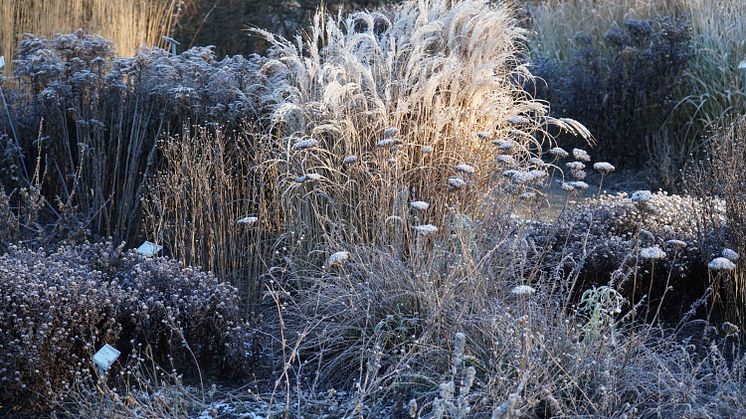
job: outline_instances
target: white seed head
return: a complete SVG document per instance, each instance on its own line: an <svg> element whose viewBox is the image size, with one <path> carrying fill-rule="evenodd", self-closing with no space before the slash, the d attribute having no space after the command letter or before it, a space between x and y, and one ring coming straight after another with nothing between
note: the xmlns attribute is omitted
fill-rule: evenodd
<svg viewBox="0 0 746 419"><path fill-rule="evenodd" d="M722 252L722 256L728 259L733 262L736 262L739 258L739 254L735 251L729 248L725 248Z"/></svg>
<svg viewBox="0 0 746 419"><path fill-rule="evenodd" d="M376 143L376 147L383 147L395 145L401 143L401 140L397 138L384 138Z"/></svg>
<svg viewBox="0 0 746 419"><path fill-rule="evenodd" d="M567 151L560 147L554 147L549 150L549 153L559 158L565 158L569 156L569 154Z"/></svg>
<svg viewBox="0 0 746 419"><path fill-rule="evenodd" d="M498 139L500 140L495 140L491 142L496 145L500 150L504 151L508 151L512 149L515 145L515 142L511 140L507 139Z"/></svg>
<svg viewBox="0 0 746 419"><path fill-rule="evenodd" d="M510 155L504 154L496 156L496 160L497 162L502 163L507 165L511 165L511 166L516 164L516 160Z"/></svg>
<svg viewBox="0 0 746 419"><path fill-rule="evenodd" d="M348 260L350 256L349 252L345 251L338 251L329 256L327 260L327 266L338 266L344 264Z"/></svg>
<svg viewBox="0 0 746 419"><path fill-rule="evenodd" d="M483 140L489 140L491 137L492 136L490 132L484 131L480 132L477 132L476 135L479 138Z"/></svg>
<svg viewBox="0 0 746 419"><path fill-rule="evenodd" d="M577 160L585 162L589 162L592 160L591 159L588 153L584 150L576 148L575 147L572 151L573 157Z"/></svg>
<svg viewBox="0 0 746 419"><path fill-rule="evenodd" d="M524 192L519 195L519 198L523 200L528 200L532 199L536 197L536 193L531 191L526 191L528 192Z"/></svg>
<svg viewBox="0 0 746 419"><path fill-rule="evenodd" d="M302 183L316 181L323 179L323 176L319 174L315 173L308 173L297 178L294 180L298 183Z"/></svg>
<svg viewBox="0 0 746 419"><path fill-rule="evenodd" d="M386 138L388 138L396 136L399 132L398 128L394 127L390 127L386 129L385 129L383 133L383 137Z"/></svg>
<svg viewBox="0 0 746 419"><path fill-rule="evenodd" d="M546 163L544 161L537 157L533 157L529 159L529 163L533 164L537 166L541 167L545 166Z"/></svg>
<svg viewBox="0 0 746 419"><path fill-rule="evenodd" d="M315 139L311 138L305 138L293 144L293 149L296 150L308 149L319 145L319 141Z"/></svg>
<svg viewBox="0 0 746 419"><path fill-rule="evenodd" d="M566 163L566 165L570 170L575 171L579 171L585 169L585 164L579 161L574 161Z"/></svg>
<svg viewBox="0 0 746 419"><path fill-rule="evenodd" d="M511 116L508 120L509 123L515 125L526 125L530 123L531 121L528 117L521 115L514 115L516 116Z"/></svg>
<svg viewBox="0 0 746 419"><path fill-rule="evenodd" d="M653 194L648 190L638 190L633 193L630 199L634 202L641 203L649 201L653 198Z"/></svg>
<svg viewBox="0 0 746 419"><path fill-rule="evenodd" d="M512 288L511 293L515 295L531 295L535 293L536 291L533 287L526 285L519 285Z"/></svg>
<svg viewBox="0 0 746 419"><path fill-rule="evenodd" d="M429 154L433 152L434 150L432 146L422 146L421 151L424 154Z"/></svg>
<svg viewBox="0 0 746 419"><path fill-rule="evenodd" d="M733 270L737 267L732 261L727 258L723 257L719 257L714 259L708 264L708 268L712 270L719 271L728 271Z"/></svg>
<svg viewBox="0 0 746 419"><path fill-rule="evenodd" d="M563 182L561 184L561 189L566 192L571 192L575 191L575 188L571 183Z"/></svg>
<svg viewBox="0 0 746 419"><path fill-rule="evenodd" d="M667 255L660 247L656 245L656 246L647 247L640 250L640 258L647 260L652 260L665 259Z"/></svg>
<svg viewBox="0 0 746 419"><path fill-rule="evenodd" d="M454 168L455 170L469 174L474 174L476 169L472 166L468 164L462 163L455 165Z"/></svg>
<svg viewBox="0 0 746 419"><path fill-rule="evenodd" d="M600 173L605 174L611 173L611 172L615 171L615 167L611 164L607 162L598 162L594 164L593 163L593 168Z"/></svg>
<svg viewBox="0 0 746 419"><path fill-rule="evenodd" d="M417 232L423 235L427 235L438 231L437 227L431 224L423 224L425 225L420 225L412 227L417 231Z"/></svg>
<svg viewBox="0 0 746 419"><path fill-rule="evenodd" d="M410 207L420 210L426 210L428 209L430 204L424 201L414 201L410 202Z"/></svg>
<svg viewBox="0 0 746 419"><path fill-rule="evenodd" d="M588 190L589 186L586 182L580 181L573 181L569 183L577 190L582 191Z"/></svg>
<svg viewBox="0 0 746 419"><path fill-rule="evenodd" d="M245 225L249 225L253 224L258 221L258 217L252 216L246 216L241 218L236 222L239 224Z"/></svg>
<svg viewBox="0 0 746 419"><path fill-rule="evenodd" d="M352 164L358 161L358 157L355 155L349 155L351 156L346 156L343 161L343 164L348 165Z"/></svg>
<svg viewBox="0 0 746 419"><path fill-rule="evenodd" d="M453 187L456 188L461 188L467 185L467 184L462 178L458 177L450 177L448 180L448 184Z"/></svg>

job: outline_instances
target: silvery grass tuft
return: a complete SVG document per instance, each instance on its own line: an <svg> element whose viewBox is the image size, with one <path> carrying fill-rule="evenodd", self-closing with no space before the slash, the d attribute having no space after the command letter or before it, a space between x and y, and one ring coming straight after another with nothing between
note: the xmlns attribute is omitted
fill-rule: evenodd
<svg viewBox="0 0 746 419"><path fill-rule="evenodd" d="M590 139L590 132L573 120L549 118L546 105L531 98L522 86L533 83L533 77L521 62L525 31L516 26L510 8L484 0L450 1L406 1L391 12L360 12L334 17L317 13L307 35L288 40L255 28L252 32L267 39L271 46L271 68L289 78L289 85L276 93L279 103L270 119L277 137L266 138L276 151L268 164L279 171L279 188L289 230L306 232L310 241L299 252L309 253L323 243L346 241L389 242L394 235L404 245L411 236L398 237L389 220L400 217L414 190L422 201L444 200L421 221L445 226L449 207L472 217L479 209L483 197L504 181L492 174L496 150L483 138L499 138L511 147L512 158L523 164L540 152L542 145L554 139L547 131L549 124ZM288 138L307 137L319 140L319 146L302 153L286 153ZM312 170L329 180L310 189L293 186L293 180ZM346 168L338 162L351 163L345 156L356 156L354 168ZM469 176L468 181L453 175L454 169Z"/></svg>

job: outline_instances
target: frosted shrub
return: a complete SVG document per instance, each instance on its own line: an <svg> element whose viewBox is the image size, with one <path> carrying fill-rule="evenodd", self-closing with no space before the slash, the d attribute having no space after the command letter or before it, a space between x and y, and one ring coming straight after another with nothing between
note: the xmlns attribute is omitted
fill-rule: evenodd
<svg viewBox="0 0 746 419"><path fill-rule="evenodd" d="M92 354L107 342L122 351L125 357L134 350L147 348L157 361L164 362L171 355L179 368L192 371L196 358L203 366L226 367L239 374L245 362L248 340L239 317L239 302L235 289L219 283L213 275L161 258L147 259L107 243L65 247L53 252L33 251L14 248L0 259L0 379L0 400L5 404L12 400L39 403L38 408L44 408L72 385L81 371L89 371Z"/></svg>

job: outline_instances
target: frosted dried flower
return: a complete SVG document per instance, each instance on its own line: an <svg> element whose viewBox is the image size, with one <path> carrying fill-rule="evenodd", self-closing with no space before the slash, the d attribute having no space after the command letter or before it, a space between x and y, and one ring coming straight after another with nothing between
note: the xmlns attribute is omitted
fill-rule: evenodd
<svg viewBox="0 0 746 419"><path fill-rule="evenodd" d="M432 146L422 146L421 151L424 154L429 154L433 152L434 150Z"/></svg>
<svg viewBox="0 0 746 419"><path fill-rule="evenodd" d="M730 322L725 321L721 326L721 331L726 335L730 335L734 334L739 333L740 329L738 326Z"/></svg>
<svg viewBox="0 0 746 419"><path fill-rule="evenodd" d="M508 151L512 149L516 143L511 140L499 139L501 140L495 140L491 142L495 145L498 146L499 149L503 151Z"/></svg>
<svg viewBox="0 0 746 419"><path fill-rule="evenodd" d="M410 203L410 207L420 210L427 210L429 207L429 203L428 203L424 201L413 201Z"/></svg>
<svg viewBox="0 0 746 419"><path fill-rule="evenodd" d="M516 164L516 160L510 155L504 154L496 156L496 160L497 162L502 163L508 165L514 165Z"/></svg>
<svg viewBox="0 0 746 419"><path fill-rule="evenodd" d="M358 157L355 155L349 155L351 156L346 156L343 161L343 164L348 165L352 164L358 161Z"/></svg>
<svg viewBox="0 0 746 419"><path fill-rule="evenodd" d="M515 295L531 295L535 293L536 291L533 287L526 285L519 285L512 288L511 293Z"/></svg>
<svg viewBox="0 0 746 419"><path fill-rule="evenodd" d="M293 149L295 150L299 150L306 149L318 146L320 142L315 139L311 138L306 138L297 142L293 145Z"/></svg>
<svg viewBox="0 0 746 419"><path fill-rule="evenodd" d="M295 182L299 183L303 183L307 182L316 181L323 179L323 176L319 174L315 173L310 173L303 175L295 179Z"/></svg>
<svg viewBox="0 0 746 419"><path fill-rule="evenodd" d="M589 162L592 160L591 159L588 153L584 150L576 148L575 147L572 151L573 156L576 160L585 162Z"/></svg>
<svg viewBox="0 0 746 419"><path fill-rule="evenodd" d="M575 191L575 188L571 183L563 182L561 184L561 189L566 192L571 192Z"/></svg>
<svg viewBox="0 0 746 419"><path fill-rule="evenodd" d="M553 147L555 148L551 148L548 152L553 155L559 158L565 158L569 156L569 154L567 151L560 147Z"/></svg>
<svg viewBox="0 0 746 419"><path fill-rule="evenodd" d="M455 170L463 172L469 174L474 174L476 169L472 166L464 163L460 163L455 166L454 167Z"/></svg>
<svg viewBox="0 0 746 419"><path fill-rule="evenodd" d="M640 256L642 259L651 260L665 259L667 255L660 247L656 245L656 246L647 247L640 250Z"/></svg>
<svg viewBox="0 0 746 419"><path fill-rule="evenodd" d="M585 179L587 174L585 171L581 170L572 170L570 173L573 178L577 180L581 180Z"/></svg>
<svg viewBox="0 0 746 419"><path fill-rule="evenodd" d="M537 157L533 157L529 159L529 163L542 167L545 166L546 163L544 161Z"/></svg>
<svg viewBox="0 0 746 419"><path fill-rule="evenodd" d="M242 218L237 221L238 224L246 225L250 225L253 224L258 221L258 217L252 216L247 216Z"/></svg>
<svg viewBox="0 0 746 419"><path fill-rule="evenodd" d="M478 132L476 133L477 137L483 140L489 140L491 137L492 136L490 132L484 131L480 132Z"/></svg>
<svg viewBox="0 0 746 419"><path fill-rule="evenodd" d="M685 241L673 239L667 241L667 244L675 249L682 249L687 247L687 243Z"/></svg>
<svg viewBox="0 0 746 419"><path fill-rule="evenodd" d="M581 162L577 161L574 161L566 163L566 166L570 169L574 171L577 171L585 169L586 165Z"/></svg>
<svg viewBox="0 0 746 419"><path fill-rule="evenodd" d="M350 256L349 252L345 251L338 251L329 256L327 260L327 266L338 266L344 264L348 260Z"/></svg>
<svg viewBox="0 0 746 419"><path fill-rule="evenodd" d="M383 137L385 138L389 138L394 136L398 134L399 132L398 128L394 127L390 127L386 129L385 129L383 133Z"/></svg>
<svg viewBox="0 0 746 419"><path fill-rule="evenodd" d="M729 248L725 248L722 252L722 256L728 259L733 262L736 262L739 258L739 254L735 251Z"/></svg>
<svg viewBox="0 0 746 419"><path fill-rule="evenodd" d="M450 177L448 180L448 184L453 187L456 188L461 188L467 185L467 184L462 178L458 177Z"/></svg>
<svg viewBox="0 0 746 419"><path fill-rule="evenodd" d="M641 203L649 201L653 198L653 194L648 190L638 190L633 193L630 199L634 202Z"/></svg>
<svg viewBox="0 0 746 419"><path fill-rule="evenodd" d="M523 200L528 200L532 199L536 197L536 193L531 191L526 191L528 192L524 192L519 195L519 198Z"/></svg>
<svg viewBox="0 0 746 419"><path fill-rule="evenodd" d="M737 267L732 261L724 257L719 257L714 259L708 264L708 268L712 270L719 271L723 270L724 271L728 271L733 270Z"/></svg>
<svg viewBox="0 0 746 419"><path fill-rule="evenodd" d="M611 173L611 172L615 171L615 167L611 164L607 162L598 162L594 164L593 163L593 168L600 173L605 174Z"/></svg>
<svg viewBox="0 0 746 419"><path fill-rule="evenodd" d="M574 181L569 183L577 190L582 191L588 190L589 186L586 182L580 181Z"/></svg>
<svg viewBox="0 0 746 419"><path fill-rule="evenodd" d="M394 145L401 143L401 140L397 138L386 138L381 140L376 143L376 147L382 147Z"/></svg>
<svg viewBox="0 0 746 419"><path fill-rule="evenodd" d="M431 224L423 224L425 225L420 225L412 227L417 231L417 232L423 235L427 235L438 231L437 227Z"/></svg>

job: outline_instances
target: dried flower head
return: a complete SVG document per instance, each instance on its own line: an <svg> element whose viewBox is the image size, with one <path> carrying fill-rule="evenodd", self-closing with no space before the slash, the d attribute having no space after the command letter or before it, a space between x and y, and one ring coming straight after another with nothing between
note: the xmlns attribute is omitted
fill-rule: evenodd
<svg viewBox="0 0 746 419"><path fill-rule="evenodd" d="M496 157L496 161L507 165L512 166L516 165L516 161L513 157L513 156L505 154L501 154Z"/></svg>
<svg viewBox="0 0 746 419"><path fill-rule="evenodd" d="M714 259L708 264L708 268L712 270L719 271L728 271L733 270L737 267L732 261L727 258L723 257L719 257Z"/></svg>
<svg viewBox="0 0 746 419"><path fill-rule="evenodd" d="M569 156L569 154L567 151L560 147L553 147L555 148L551 148L548 152L552 155L559 158L565 158Z"/></svg>
<svg viewBox="0 0 746 419"><path fill-rule="evenodd" d="M429 203L428 203L424 201L413 201L410 203L410 207L420 210L427 210L429 207Z"/></svg>
<svg viewBox="0 0 746 419"><path fill-rule="evenodd" d="M489 140L492 136L493 135L489 132L486 131L476 132L477 137L483 140Z"/></svg>
<svg viewBox="0 0 746 419"><path fill-rule="evenodd" d="M348 260L350 256L349 252L345 251L338 251L329 256L327 260L327 266L331 267L334 266L340 266L344 264Z"/></svg>
<svg viewBox="0 0 746 419"><path fill-rule="evenodd" d="M293 150L298 150L307 149L315 147L319 145L319 141L315 139L311 138L305 138L293 144Z"/></svg>
<svg viewBox="0 0 746 419"><path fill-rule="evenodd" d="M634 202L641 203L647 202L651 200L653 198L653 194L648 190L638 190L633 193L630 199Z"/></svg>
<svg viewBox="0 0 746 419"><path fill-rule="evenodd" d="M594 164L593 165L593 169L597 171L602 174L607 174L612 172L615 171L615 167L611 164L607 162L598 162Z"/></svg>
<svg viewBox="0 0 746 419"><path fill-rule="evenodd" d="M386 138L388 138L396 136L399 132L398 128L394 127L390 127L386 129L385 129L383 133L383 137Z"/></svg>
<svg viewBox="0 0 746 419"><path fill-rule="evenodd" d="M582 191L588 190L589 186L586 182L580 181L573 181L569 183L577 190Z"/></svg>
<svg viewBox="0 0 746 419"><path fill-rule="evenodd" d="M647 247L640 250L640 258L647 260L652 260L665 259L667 255L660 247L656 245L656 246Z"/></svg>
<svg viewBox="0 0 746 419"><path fill-rule="evenodd" d="M491 142L495 145L502 151L507 151L511 150L515 146L515 142L511 140L507 139L498 139Z"/></svg>
<svg viewBox="0 0 746 419"><path fill-rule="evenodd" d="M573 156L576 160L584 162L589 162L592 160L591 159L588 153L584 150L576 148L575 147L572 151Z"/></svg>
<svg viewBox="0 0 746 419"><path fill-rule="evenodd" d="M438 231L437 227L431 224L425 224L423 225L418 225L413 227L417 232L423 235L427 235Z"/></svg>
<svg viewBox="0 0 746 419"><path fill-rule="evenodd" d="M566 182L562 182L560 187L561 187L562 190L569 193L569 192L573 192L575 191L575 187L571 183Z"/></svg>
<svg viewBox="0 0 746 419"><path fill-rule="evenodd" d="M722 252L722 256L728 259L733 262L737 262L739 258L739 254L735 251L729 248L725 248Z"/></svg>
<svg viewBox="0 0 746 419"><path fill-rule="evenodd" d="M536 291L533 287L526 285L519 285L512 288L511 293L515 295L531 295L535 293Z"/></svg>
<svg viewBox="0 0 746 419"><path fill-rule="evenodd" d="M309 173L304 175L303 175L295 179L295 182L300 183L302 183L316 181L323 179L323 176L319 174L315 173Z"/></svg>
<svg viewBox="0 0 746 419"><path fill-rule="evenodd" d="M469 164L461 163L454 166L455 171L456 170L465 173L470 174L474 174L475 172L475 168Z"/></svg>
<svg viewBox="0 0 746 419"><path fill-rule="evenodd" d="M683 249L687 247L687 243L685 241L674 239L670 240L669 239L666 243L670 246L675 249Z"/></svg>
<svg viewBox="0 0 746 419"><path fill-rule="evenodd" d="M354 164L354 163L358 161L358 157L355 155L348 155L350 156L346 156L343 160L343 164L348 165Z"/></svg>
<svg viewBox="0 0 746 419"><path fill-rule="evenodd" d="M574 161L566 163L566 165L570 170L575 171L579 171L585 169L585 164L579 161Z"/></svg>
<svg viewBox="0 0 746 419"><path fill-rule="evenodd" d="M397 138L384 138L376 143L376 147L383 147L395 145L401 143L401 140Z"/></svg>
<svg viewBox="0 0 746 419"><path fill-rule="evenodd" d="M249 225L253 224L258 221L258 217L252 216L247 216L242 218L237 221L238 224Z"/></svg>
<svg viewBox="0 0 746 419"><path fill-rule="evenodd" d="M531 120L527 117L522 115L514 115L516 116L511 116L508 120L509 123L515 125L526 125L530 124Z"/></svg>
<svg viewBox="0 0 746 419"><path fill-rule="evenodd" d="M459 177L449 177L448 182L449 185L455 188L461 188L467 185L466 181Z"/></svg>
<svg viewBox="0 0 746 419"><path fill-rule="evenodd" d="M429 154L433 152L434 150L432 146L422 146L421 148L421 152L424 154Z"/></svg>

